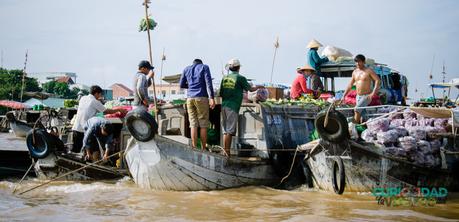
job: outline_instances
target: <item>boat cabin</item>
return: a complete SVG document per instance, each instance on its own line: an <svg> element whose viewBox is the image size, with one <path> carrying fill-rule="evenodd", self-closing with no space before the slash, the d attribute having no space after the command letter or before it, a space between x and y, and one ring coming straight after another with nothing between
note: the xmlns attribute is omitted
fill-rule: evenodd
<svg viewBox="0 0 459 222"><path fill-rule="evenodd" d="M309 137L312 132L314 127L313 123L315 115L320 111L318 107L305 108L294 106L289 107L285 106L270 106L254 103L243 103L240 109L237 134L233 138L231 153L239 156L254 157L264 159L268 159L271 151L278 150L294 149L299 145L309 142ZM160 107L158 129L159 135L181 142L185 144L191 145L191 138L187 111L186 105L182 104L174 105L169 104ZM212 147L223 147L223 136L221 128L221 105L217 103L216 107L210 111L210 121L211 125L208 132L208 144Z"/></svg>
<svg viewBox="0 0 459 222"><path fill-rule="evenodd" d="M430 87L432 91L432 98L422 99L414 104L416 105L414 106L434 106L432 107L438 106L442 106L452 108L452 107L456 107L456 105L459 101L459 94L457 94L456 98L451 98L451 88L454 88L459 89L459 79L454 79L449 82L445 83L435 83L429 84ZM438 98L437 94L435 93L436 89L437 91L439 90L443 91L443 93L442 98Z"/></svg>
<svg viewBox="0 0 459 222"><path fill-rule="evenodd" d="M387 65L374 63L374 64L369 66L378 76L381 80L381 88L383 92L385 92L386 96L388 99L387 104L395 104L399 101L402 105L406 104L408 81L406 76L402 75L397 71L390 68ZM331 91L336 92L336 88L335 79L340 78L351 78L355 67L355 63L345 63L341 64L333 63L326 63L321 66L321 71L323 75L322 80L324 84L325 91Z"/></svg>

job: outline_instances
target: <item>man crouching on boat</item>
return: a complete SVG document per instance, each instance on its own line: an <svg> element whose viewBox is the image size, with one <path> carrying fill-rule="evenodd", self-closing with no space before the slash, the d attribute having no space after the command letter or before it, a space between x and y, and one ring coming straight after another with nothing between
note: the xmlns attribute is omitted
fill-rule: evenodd
<svg viewBox="0 0 459 222"><path fill-rule="evenodd" d="M105 114L111 114L119 112L126 114L127 111L122 109L109 109L105 108L101 101L103 98L103 91L101 87L97 85L93 85L90 89L90 95L82 96L79 102L77 113L75 118L75 122L72 128L72 134L73 146L71 151L75 153L80 153L82 150L82 141L84 137L84 129L86 124L89 119L95 116L98 112L102 112Z"/></svg>
<svg viewBox="0 0 459 222"><path fill-rule="evenodd" d="M351 80L349 83L343 96L343 100L351 90L351 89L354 84L356 85L356 90L357 94L356 99L356 103L354 113L354 123L362 123L362 117L365 117L365 107L369 105L372 99L378 92L380 85L380 80L373 70L365 66L365 56L358 54L354 59L357 68L353 71ZM374 82L374 86L373 90L371 90L372 81Z"/></svg>
<svg viewBox="0 0 459 222"><path fill-rule="evenodd" d="M85 159L87 160L94 161L99 160L98 156L102 151L104 153L103 158L105 161L108 160L109 152L112 151L113 137L113 128L110 122L104 118L98 117L91 117L87 122L85 129L84 137L83 142L83 148L85 149L86 153ZM105 152L102 150L105 145Z"/></svg>
<svg viewBox="0 0 459 222"><path fill-rule="evenodd" d="M243 97L243 90L250 91L255 91L257 88L251 86L245 77L239 74L240 66L240 61L237 59L233 59L228 62L226 68L231 72L223 78L221 83L220 90L220 95L222 98L222 123L224 134L224 149L227 155L230 156L230 151L232 136L236 135L236 131L238 119L239 112L241 105Z"/></svg>

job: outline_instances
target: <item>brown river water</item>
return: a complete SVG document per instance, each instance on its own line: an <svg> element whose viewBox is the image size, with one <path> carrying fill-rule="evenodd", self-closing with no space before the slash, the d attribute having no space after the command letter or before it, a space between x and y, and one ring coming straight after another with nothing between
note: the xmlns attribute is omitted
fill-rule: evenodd
<svg viewBox="0 0 459 222"><path fill-rule="evenodd" d="M90 183L68 182L56 182L22 195L13 195L12 192L18 181L8 180L0 181L0 221L217 221L331 221L335 220L356 221L459 221L459 195L455 194L451 195L445 204L440 204L430 207L419 206L409 207L393 207L378 205L374 197L369 193L347 193L340 195L302 188L291 191L279 190L263 187L250 187L217 191L183 192L155 191L138 188L129 178L112 182L94 182ZM23 182L18 190L24 190L43 182L34 179L30 179Z"/></svg>

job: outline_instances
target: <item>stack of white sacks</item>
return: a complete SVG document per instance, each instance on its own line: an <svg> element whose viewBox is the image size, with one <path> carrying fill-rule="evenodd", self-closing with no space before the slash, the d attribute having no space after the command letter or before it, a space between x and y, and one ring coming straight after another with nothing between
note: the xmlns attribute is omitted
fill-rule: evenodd
<svg viewBox="0 0 459 222"><path fill-rule="evenodd" d="M353 54L348 51L348 50L334 46L327 45L329 46L325 46L321 53L321 56L326 57L331 61L338 64L350 63L354 63L354 61ZM368 58L366 60L366 64L367 64L371 65L375 63L374 59Z"/></svg>

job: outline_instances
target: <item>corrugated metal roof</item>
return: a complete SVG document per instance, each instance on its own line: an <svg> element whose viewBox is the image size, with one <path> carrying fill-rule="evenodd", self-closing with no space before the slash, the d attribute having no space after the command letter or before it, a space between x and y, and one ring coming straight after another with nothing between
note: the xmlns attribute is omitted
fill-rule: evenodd
<svg viewBox="0 0 459 222"><path fill-rule="evenodd" d="M64 100L66 99L58 98L49 98L42 101L34 98L32 98L24 102L26 104L31 107L35 105L41 105L52 108L60 108L64 107Z"/></svg>

